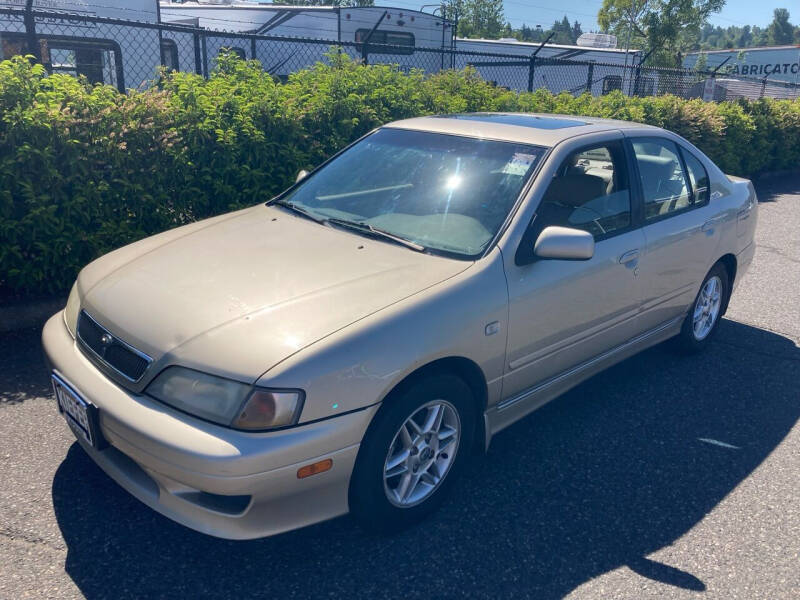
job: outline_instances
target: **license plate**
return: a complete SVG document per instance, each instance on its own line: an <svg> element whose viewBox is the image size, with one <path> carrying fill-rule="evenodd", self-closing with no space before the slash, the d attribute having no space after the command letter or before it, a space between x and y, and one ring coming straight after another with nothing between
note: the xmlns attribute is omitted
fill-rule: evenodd
<svg viewBox="0 0 800 600"><path fill-rule="evenodd" d="M95 447L100 447L100 439L97 415L97 409L94 405L87 401L57 374L53 373L51 377L55 395L57 400L59 410L77 436Z"/></svg>

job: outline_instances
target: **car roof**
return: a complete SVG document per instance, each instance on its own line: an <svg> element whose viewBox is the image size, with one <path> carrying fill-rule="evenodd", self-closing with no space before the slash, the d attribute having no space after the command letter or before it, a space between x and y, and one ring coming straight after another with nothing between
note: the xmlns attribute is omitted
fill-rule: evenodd
<svg viewBox="0 0 800 600"><path fill-rule="evenodd" d="M633 122L584 116L535 113L488 113L484 112L420 117L388 123L385 127L422 131L534 144L549 147L569 138L603 131L627 129L646 129L660 132L660 128Z"/></svg>

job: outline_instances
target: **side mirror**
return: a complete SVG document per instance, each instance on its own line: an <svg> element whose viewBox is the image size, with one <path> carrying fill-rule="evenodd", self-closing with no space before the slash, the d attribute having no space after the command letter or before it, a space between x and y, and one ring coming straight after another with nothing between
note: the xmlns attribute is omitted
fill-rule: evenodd
<svg viewBox="0 0 800 600"><path fill-rule="evenodd" d="M534 245L534 253L536 257L544 259L571 260L588 260L593 257L595 244L592 234L582 230L557 226L547 226L539 235Z"/></svg>
<svg viewBox="0 0 800 600"><path fill-rule="evenodd" d="M303 179L308 176L309 172L307 170L303 169L298 172L295 182L296 183L300 182Z"/></svg>

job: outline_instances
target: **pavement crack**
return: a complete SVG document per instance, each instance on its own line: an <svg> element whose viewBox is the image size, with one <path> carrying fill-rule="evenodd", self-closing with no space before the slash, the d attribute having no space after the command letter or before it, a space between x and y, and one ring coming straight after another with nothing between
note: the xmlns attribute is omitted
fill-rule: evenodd
<svg viewBox="0 0 800 600"><path fill-rule="evenodd" d="M768 245L762 243L757 245L758 248L763 249L774 254L776 254L789 261L796 264L800 264L800 259L794 257L789 255L782 249L774 246Z"/></svg>
<svg viewBox="0 0 800 600"><path fill-rule="evenodd" d="M47 546L48 547L55 550L63 550L63 547L53 543L39 536L31 534L19 529L6 526L0 527L0 536L13 540L20 540L35 545Z"/></svg>

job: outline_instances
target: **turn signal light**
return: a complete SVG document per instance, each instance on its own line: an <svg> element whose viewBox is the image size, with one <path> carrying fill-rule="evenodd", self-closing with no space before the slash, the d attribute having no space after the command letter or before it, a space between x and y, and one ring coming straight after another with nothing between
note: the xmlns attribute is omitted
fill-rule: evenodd
<svg viewBox="0 0 800 600"><path fill-rule="evenodd" d="M333 463L332 459L326 459L300 468L297 472L298 479L301 479L327 471L331 469Z"/></svg>

